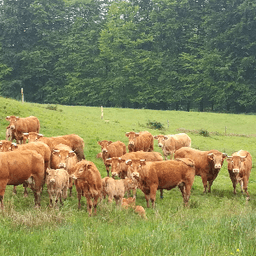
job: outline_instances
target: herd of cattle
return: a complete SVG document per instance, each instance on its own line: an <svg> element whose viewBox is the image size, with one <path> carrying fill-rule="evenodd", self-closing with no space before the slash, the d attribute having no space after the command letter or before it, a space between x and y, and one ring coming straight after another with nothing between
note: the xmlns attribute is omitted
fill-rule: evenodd
<svg viewBox="0 0 256 256"><path fill-rule="evenodd" d="M102 158L108 175L103 179L94 162L85 160L84 151L84 142L82 138L75 134L53 137L45 137L39 133L40 125L39 119L33 116L23 118L9 116L5 119L10 122L6 129L6 139L0 141L0 200L2 210L5 190L7 185L14 185L13 193L16 193L16 186L20 184L24 185L24 196L27 196L27 187L31 188L34 194L36 206L40 206L40 197L43 186L46 182L50 206L57 206L57 202L67 198L67 194L72 195L72 186L76 186L78 201L78 208L81 208L81 197L85 196L87 203L87 210L90 216L93 210L96 215L97 202L107 196L110 203L114 198L117 205L121 205L125 208L131 207L146 219L144 207L135 205L136 191L138 187L145 195L147 206L155 207L156 191L160 189L160 197L163 198L163 189L169 190L175 187L179 188L183 196L184 206L188 203L195 175L201 176L205 192L210 192L212 184L219 172L226 158L228 165L228 169L235 193L237 183L241 184L241 190L245 192L249 200L247 187L252 165L252 158L249 152L243 150L233 153L231 157L217 150L202 151L191 148L191 138L185 133L173 135L162 135L154 136L146 131L138 132L129 132L125 134L129 139L127 152L125 143L118 141L114 142L106 140L98 141L102 151L96 157ZM158 146L162 148L165 161L160 153L154 151L154 139L158 140ZM129 194L133 191L133 197L124 198L125 193ZM171 160L166 160L169 154ZM16 143L11 142L16 139Z"/></svg>

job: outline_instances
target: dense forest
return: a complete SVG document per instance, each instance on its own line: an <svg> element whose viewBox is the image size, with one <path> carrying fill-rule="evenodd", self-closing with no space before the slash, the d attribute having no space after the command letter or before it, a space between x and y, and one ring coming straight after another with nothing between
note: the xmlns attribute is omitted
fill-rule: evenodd
<svg viewBox="0 0 256 256"><path fill-rule="evenodd" d="M23 88L26 101L42 103L95 106L181 110L188 111L192 110L241 113L256 113L256 1L246 0L112 0L0 0L0 95L20 99L21 88Z"/></svg>

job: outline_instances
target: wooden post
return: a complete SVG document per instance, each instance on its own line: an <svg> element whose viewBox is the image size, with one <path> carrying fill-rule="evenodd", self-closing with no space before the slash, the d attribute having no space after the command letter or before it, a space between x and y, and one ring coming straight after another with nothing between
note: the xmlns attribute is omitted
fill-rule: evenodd
<svg viewBox="0 0 256 256"><path fill-rule="evenodd" d="M21 93L22 99L22 103L24 103L24 99L23 88L21 88Z"/></svg>
<svg viewBox="0 0 256 256"><path fill-rule="evenodd" d="M226 137L226 132L227 128L225 125L225 135Z"/></svg>
<svg viewBox="0 0 256 256"><path fill-rule="evenodd" d="M101 119L103 119L103 106L101 106Z"/></svg>

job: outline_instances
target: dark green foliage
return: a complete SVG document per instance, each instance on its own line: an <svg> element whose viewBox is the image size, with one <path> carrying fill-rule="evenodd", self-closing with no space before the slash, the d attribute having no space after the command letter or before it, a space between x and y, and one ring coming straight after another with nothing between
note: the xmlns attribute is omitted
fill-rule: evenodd
<svg viewBox="0 0 256 256"><path fill-rule="evenodd" d="M201 129L199 132L199 134L205 137L209 137L210 135L210 134L207 130Z"/></svg>
<svg viewBox="0 0 256 256"><path fill-rule="evenodd" d="M164 129L164 125L162 123L155 121L148 121L147 126L152 129L156 129L160 130Z"/></svg>
<svg viewBox="0 0 256 256"><path fill-rule="evenodd" d="M234 1L193 1L189 0L179 1L174 0L134 1L70 0L44 0L40 1L30 0L9 0L2 3L0 9L0 92L2 96L20 99L20 89L24 88L25 101L42 103L118 107L172 110L224 112L241 113L256 113L255 67L256 63L256 2L244 0Z"/></svg>

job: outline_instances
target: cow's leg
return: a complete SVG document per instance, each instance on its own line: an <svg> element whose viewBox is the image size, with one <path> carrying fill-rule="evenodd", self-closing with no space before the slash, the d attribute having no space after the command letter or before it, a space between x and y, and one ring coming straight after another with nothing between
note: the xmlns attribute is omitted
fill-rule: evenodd
<svg viewBox="0 0 256 256"><path fill-rule="evenodd" d="M48 190L49 198L49 206L50 208L53 207L53 194L51 190Z"/></svg>
<svg viewBox="0 0 256 256"><path fill-rule="evenodd" d="M68 188L66 185L63 189L62 193L61 191L64 201L67 197L67 192Z"/></svg>
<svg viewBox="0 0 256 256"><path fill-rule="evenodd" d="M247 198L245 199L249 200L250 198L250 194L249 196L247 185L248 185L248 181L247 177L244 177L243 180L243 188L247 196Z"/></svg>
<svg viewBox="0 0 256 256"><path fill-rule="evenodd" d="M150 201L150 195L145 193L145 197L147 204L147 208L150 208L149 199Z"/></svg>
<svg viewBox="0 0 256 256"><path fill-rule="evenodd" d="M77 187L77 191L78 205L78 209L81 209L81 203L82 189L78 188Z"/></svg>
<svg viewBox="0 0 256 256"><path fill-rule="evenodd" d="M233 186L233 193L236 194L236 187L237 181L236 180L232 180Z"/></svg>
<svg viewBox="0 0 256 256"><path fill-rule="evenodd" d="M71 178L69 178L69 196L71 197L72 196L72 192L73 182Z"/></svg>
<svg viewBox="0 0 256 256"><path fill-rule="evenodd" d="M27 197L28 197L28 193L27 188L28 188L28 184L26 181L25 183L23 183L24 191L24 195L22 196Z"/></svg>
<svg viewBox="0 0 256 256"><path fill-rule="evenodd" d="M108 202L111 203L112 203L113 199L113 194L111 193L109 193L108 198Z"/></svg>
<svg viewBox="0 0 256 256"><path fill-rule="evenodd" d="M17 194L16 186L13 186L13 194L17 195L15 194Z"/></svg>
<svg viewBox="0 0 256 256"><path fill-rule="evenodd" d="M4 199L4 195L6 187L8 181L6 180L1 180L0 183L0 198L1 208L3 211L4 207L3 200Z"/></svg>
<svg viewBox="0 0 256 256"><path fill-rule="evenodd" d="M160 198L163 199L164 198L163 195L163 189L160 189Z"/></svg>
<svg viewBox="0 0 256 256"><path fill-rule="evenodd" d="M156 185L152 185L150 188L150 199L152 203L152 207L155 208L156 193L158 187L157 183Z"/></svg>
<svg viewBox="0 0 256 256"><path fill-rule="evenodd" d="M204 193L208 192L207 191L207 176L203 174L201 176L204 188L203 194Z"/></svg>
<svg viewBox="0 0 256 256"><path fill-rule="evenodd" d="M104 165L106 166L107 176L108 178L109 176L109 166L108 165Z"/></svg>
<svg viewBox="0 0 256 256"><path fill-rule="evenodd" d="M94 211L94 215L97 215L97 205L99 197L100 196L96 196L94 199L93 204Z"/></svg>
<svg viewBox="0 0 256 256"><path fill-rule="evenodd" d="M193 184L184 184L184 193L183 195L184 205L186 208L190 197L190 196L192 185Z"/></svg>
<svg viewBox="0 0 256 256"><path fill-rule="evenodd" d="M92 213L92 211L93 203L90 197L88 197L90 196L86 197L87 201L87 210L89 214L90 217Z"/></svg>
<svg viewBox="0 0 256 256"><path fill-rule="evenodd" d="M241 189L241 193L243 193L244 188L244 184L243 180L241 180L239 181Z"/></svg>
<svg viewBox="0 0 256 256"><path fill-rule="evenodd" d="M209 181L208 182L208 192L211 193L211 188L213 181L213 180Z"/></svg>

